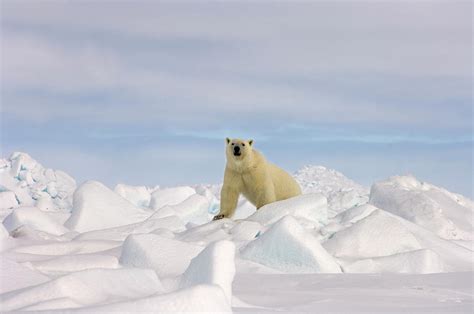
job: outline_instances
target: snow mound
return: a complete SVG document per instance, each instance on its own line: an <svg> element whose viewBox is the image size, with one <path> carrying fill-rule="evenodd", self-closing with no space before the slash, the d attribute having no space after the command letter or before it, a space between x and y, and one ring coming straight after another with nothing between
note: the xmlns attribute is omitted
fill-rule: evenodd
<svg viewBox="0 0 474 314"><path fill-rule="evenodd" d="M91 231L80 234L74 239L81 240L101 240L124 241L126 237L132 234L147 233L153 232L155 230L165 228L171 232L180 232L186 229L183 221L176 216L168 216L163 218L155 219L151 217L144 221L138 223L105 229Z"/></svg>
<svg viewBox="0 0 474 314"><path fill-rule="evenodd" d="M119 267L118 259L114 256L96 254L92 255L84 254L82 255L70 255L60 256L53 259L29 262L31 266L45 274L57 275L66 273L98 268L105 269L114 269Z"/></svg>
<svg viewBox="0 0 474 314"><path fill-rule="evenodd" d="M202 251L203 247L198 246L153 234L138 234L128 236L124 242L120 259L120 263L126 266L144 268L151 268L155 270L160 277L181 275L188 267L192 258L193 258Z"/></svg>
<svg viewBox="0 0 474 314"><path fill-rule="evenodd" d="M370 195L370 203L376 206L415 223L435 233L445 239L466 240L470 241L473 240L473 223L474 203L466 198L456 194L451 193L443 189L427 183L421 182L412 176L394 176L385 181L375 183L372 187Z"/></svg>
<svg viewBox="0 0 474 314"><path fill-rule="evenodd" d="M37 285L49 281L50 279L44 275L39 272L26 267L18 263L8 259L0 255L0 295L6 292L23 288L30 286Z"/></svg>
<svg viewBox="0 0 474 314"><path fill-rule="evenodd" d="M211 284L216 285L222 288L227 299L230 305L232 298L232 284L235 274L235 246L233 242L227 241L219 241L210 244L199 254L194 258L192 260L188 268L181 278L180 287L183 288L189 287L201 284Z"/></svg>
<svg viewBox="0 0 474 314"><path fill-rule="evenodd" d="M46 255L53 256L73 254L84 254L100 252L104 251L120 246L121 242L100 240L94 241L79 241L57 242L43 244L22 246L13 249L14 252L38 255Z"/></svg>
<svg viewBox="0 0 474 314"><path fill-rule="evenodd" d="M178 187L162 189L158 189L151 194L150 208L157 210L164 206L169 205L174 205L178 204L182 202L192 195L196 193L194 189L188 186L184 186L182 187Z"/></svg>
<svg viewBox="0 0 474 314"><path fill-rule="evenodd" d="M443 262L438 254L430 250L424 249L382 257L366 259L362 259L348 264L348 265L343 264L344 272L357 273L416 273L420 274L433 273L438 273L443 271Z"/></svg>
<svg viewBox="0 0 474 314"><path fill-rule="evenodd" d="M272 224L279 220L283 217L289 215L297 217L301 217L321 224L326 224L328 219L327 214L327 200L322 194L306 194L268 204L262 207L252 215L247 218L246 220L258 222L265 226Z"/></svg>
<svg viewBox="0 0 474 314"><path fill-rule="evenodd" d="M364 258L385 256L420 249L422 248L413 234L397 219L379 209L377 209L364 219L360 220L351 226L336 233L322 245L334 256L341 257Z"/></svg>
<svg viewBox="0 0 474 314"><path fill-rule="evenodd" d="M123 198L118 195L101 183L96 181L88 181L83 184L74 192L73 201L73 208L71 217L66 221L65 226L76 231L81 232L114 227L142 221L149 217L151 214L142 209L138 208Z"/></svg>
<svg viewBox="0 0 474 314"><path fill-rule="evenodd" d="M124 312L128 313L141 312L145 312L159 314L182 313L232 313L232 310L228 302L224 293L220 287L213 285L198 285L190 288L177 291L172 293L130 301L117 303L98 307L85 308L83 311L88 313L101 312Z"/></svg>
<svg viewBox="0 0 474 314"><path fill-rule="evenodd" d="M309 233L291 216L288 216L283 218L275 224L268 230L241 250L241 257L245 258L281 271L291 273L315 273L319 272L328 273L340 273L341 269L332 256L324 249L316 238Z"/></svg>
<svg viewBox="0 0 474 314"><path fill-rule="evenodd" d="M174 205L169 205L164 208L171 209L173 213L185 222L189 222L197 224L201 224L209 222L213 216L209 214L208 210L210 205L209 200L205 197L198 194L193 194L182 202Z"/></svg>
<svg viewBox="0 0 474 314"><path fill-rule="evenodd" d="M115 194L116 193L134 205L138 207L149 207L151 198L151 192L154 190L144 186L133 186L122 184L117 184L114 189Z"/></svg>
<svg viewBox="0 0 474 314"><path fill-rule="evenodd" d="M294 177L301 187L304 194L313 193L322 193L327 199L329 208L328 213L331 218L340 212L351 207L367 203L369 191L368 189L349 179L339 172L338 171L321 166L306 166L294 173Z"/></svg>
<svg viewBox="0 0 474 314"><path fill-rule="evenodd" d="M3 224L8 231L11 232L16 229L24 225L30 226L32 228L37 230L46 232L50 234L57 235L61 235L69 231L69 230L62 225L58 223L45 213L37 208L35 207L21 207L16 209L9 215L4 219Z"/></svg>
<svg viewBox="0 0 474 314"><path fill-rule="evenodd" d="M10 195L2 195L2 198L7 197L8 202L0 201L0 208L11 208L19 206L37 206L37 201L41 199L52 204L48 209L52 211L61 210L70 210L72 203L72 194L76 187L76 183L74 179L62 171L44 168L43 166L26 153L15 152L7 160L3 160L0 170L0 185L2 188L2 193L7 192L13 192L17 206Z"/></svg>
<svg viewBox="0 0 474 314"><path fill-rule="evenodd" d="M118 269L114 270L98 269L82 271L70 274L45 283L30 287L17 291L12 291L0 296L2 304L2 311L24 310L27 309L40 309L44 310L57 308L58 304L49 302L59 299L66 299L71 301L63 303L68 307L75 304L83 306L93 305L99 303L107 303L136 298L144 297L163 292L163 288L157 276L152 270L140 269Z"/></svg>

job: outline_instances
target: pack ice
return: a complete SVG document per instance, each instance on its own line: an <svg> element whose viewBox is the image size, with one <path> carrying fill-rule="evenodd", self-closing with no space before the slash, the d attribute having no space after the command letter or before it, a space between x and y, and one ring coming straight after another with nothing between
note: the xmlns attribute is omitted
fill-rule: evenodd
<svg viewBox="0 0 474 314"><path fill-rule="evenodd" d="M295 177L302 187L304 195L264 206L258 212L246 199L240 199L234 219L211 220L218 211L220 185L161 187L118 185L112 189L97 181L87 181L77 187L73 178L61 171L45 168L27 154L17 152L0 161L0 250L0 307L2 311L96 312L103 311L171 313L176 312L236 312L373 311L394 310L393 297L405 300L412 311L422 308L448 312L468 310L472 305L472 286L466 282L472 275L472 235L473 201L410 176L398 176L376 183L369 189L358 184L336 171L319 166L307 166L296 172Z"/></svg>

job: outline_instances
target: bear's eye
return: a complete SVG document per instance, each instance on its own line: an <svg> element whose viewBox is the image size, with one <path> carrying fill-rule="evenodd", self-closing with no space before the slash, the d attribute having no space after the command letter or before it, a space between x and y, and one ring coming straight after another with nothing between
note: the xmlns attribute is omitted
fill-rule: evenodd
<svg viewBox="0 0 474 314"><path fill-rule="evenodd" d="M245 143L242 143L242 146L245 146Z"/></svg>
<svg viewBox="0 0 474 314"><path fill-rule="evenodd" d="M232 147L233 146L236 144L232 143Z"/></svg>

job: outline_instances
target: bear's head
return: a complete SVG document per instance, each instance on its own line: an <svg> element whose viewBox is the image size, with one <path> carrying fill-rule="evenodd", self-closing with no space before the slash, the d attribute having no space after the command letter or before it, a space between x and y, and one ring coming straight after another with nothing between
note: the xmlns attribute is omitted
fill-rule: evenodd
<svg viewBox="0 0 474 314"><path fill-rule="evenodd" d="M226 138L226 156L228 161L242 162L247 159L251 154L252 150L253 140L248 140L234 139Z"/></svg>

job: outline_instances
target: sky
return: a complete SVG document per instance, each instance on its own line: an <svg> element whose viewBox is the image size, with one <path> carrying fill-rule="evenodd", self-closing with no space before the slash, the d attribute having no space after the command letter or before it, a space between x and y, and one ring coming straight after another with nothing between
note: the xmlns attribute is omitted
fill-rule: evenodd
<svg viewBox="0 0 474 314"><path fill-rule="evenodd" d="M471 1L315 1L309 2L237 1L228 3L205 1L183 2L133 1L11 1L1 0L1 156L8 157L13 151L25 151L47 167L65 170L80 182L91 179L98 180L112 187L118 183L155 186L221 182L225 165L224 137L251 138L268 159L291 172L310 164L336 169L365 186L393 175L408 174L473 198L472 5Z"/></svg>

